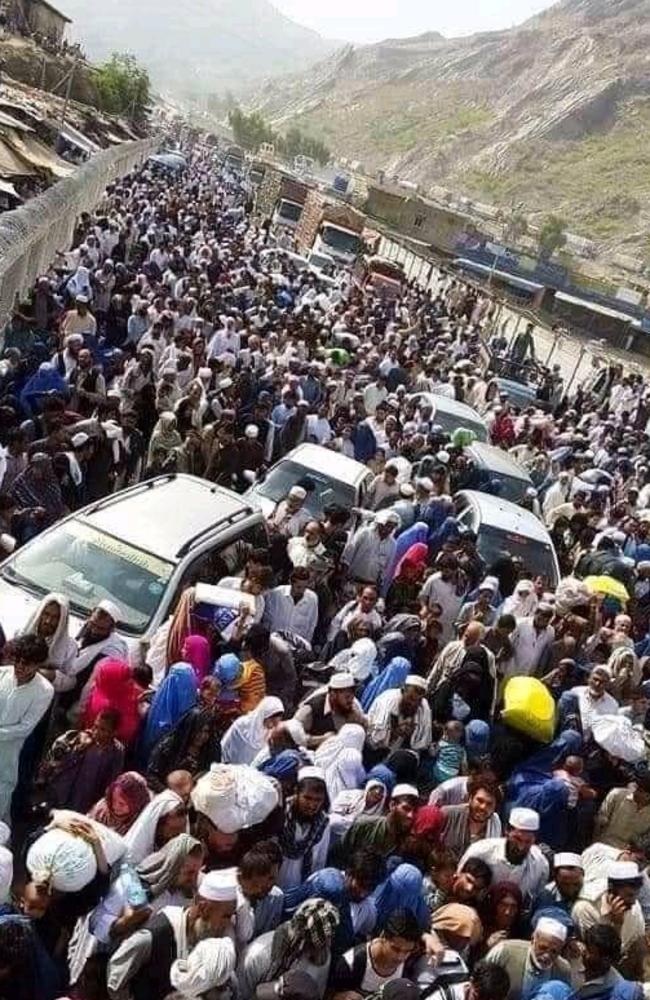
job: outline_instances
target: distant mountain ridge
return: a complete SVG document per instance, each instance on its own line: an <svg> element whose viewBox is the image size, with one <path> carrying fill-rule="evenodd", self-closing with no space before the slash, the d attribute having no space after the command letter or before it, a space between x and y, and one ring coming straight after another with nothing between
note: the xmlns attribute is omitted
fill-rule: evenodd
<svg viewBox="0 0 650 1000"><path fill-rule="evenodd" d="M515 28L447 40L433 31L411 38L390 40L367 46L346 46L308 70L285 79L270 81L251 103L278 126L294 123L322 139L335 153L360 160L368 172L381 168L428 188L436 184L490 203L506 205L521 201L533 213L561 212L571 227L606 242L630 242L650 255L650 179L646 156L650 134L650 0L564 0Z"/></svg>
<svg viewBox="0 0 650 1000"><path fill-rule="evenodd" d="M62 0L62 9L73 19L72 36L81 40L91 59L103 59L115 50L133 52L148 69L156 86L177 93L193 89L198 92L236 91L250 81L297 71L334 51L337 43L324 40L318 33L300 25L284 15L267 0L114 0L101 4L89 4L87 0Z"/></svg>

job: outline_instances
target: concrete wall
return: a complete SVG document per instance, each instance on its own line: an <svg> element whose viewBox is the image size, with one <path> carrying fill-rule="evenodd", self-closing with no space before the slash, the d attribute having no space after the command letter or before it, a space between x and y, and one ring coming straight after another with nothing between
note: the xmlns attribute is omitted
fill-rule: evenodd
<svg viewBox="0 0 650 1000"><path fill-rule="evenodd" d="M417 196L399 195L385 189L371 186L368 191L367 211L369 215L382 220L405 236L430 244L437 248L449 253L455 252L457 239L465 232L473 230L472 224L462 216L425 201Z"/></svg>
<svg viewBox="0 0 650 1000"><path fill-rule="evenodd" d="M27 17L32 30L44 35L58 42L62 42L68 22L59 14L35 0L31 0L28 4L26 8Z"/></svg>

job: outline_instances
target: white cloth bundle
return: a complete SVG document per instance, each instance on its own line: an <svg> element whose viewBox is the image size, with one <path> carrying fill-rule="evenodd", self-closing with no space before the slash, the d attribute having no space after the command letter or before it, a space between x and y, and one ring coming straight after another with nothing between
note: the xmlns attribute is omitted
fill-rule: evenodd
<svg viewBox="0 0 650 1000"><path fill-rule="evenodd" d="M222 833L234 833L263 822L279 803L279 795L273 782L268 777L248 766L212 764L209 772L199 779L192 793L192 801L196 810L206 816Z"/></svg>
<svg viewBox="0 0 650 1000"><path fill-rule="evenodd" d="M604 715L593 719L592 724L592 735L597 744L613 756L629 763L637 763L645 757L645 742L642 734L635 729L630 720L622 716Z"/></svg>
<svg viewBox="0 0 650 1000"><path fill-rule="evenodd" d="M198 1000L210 991L226 983L234 971L236 959L235 944L228 938L210 938L198 943L186 959L175 959L170 971L170 982L174 989L189 1000Z"/></svg>
<svg viewBox="0 0 650 1000"><path fill-rule="evenodd" d="M67 892L78 892L91 882L97 873L97 864L93 848L83 839L62 829L55 827L45 831L29 849L26 860L27 869L35 882L47 885L52 890ZM102 824L71 811L61 810L54 813L55 819L78 819L92 825L99 834L106 860L111 867L125 854L126 849L123 838Z"/></svg>

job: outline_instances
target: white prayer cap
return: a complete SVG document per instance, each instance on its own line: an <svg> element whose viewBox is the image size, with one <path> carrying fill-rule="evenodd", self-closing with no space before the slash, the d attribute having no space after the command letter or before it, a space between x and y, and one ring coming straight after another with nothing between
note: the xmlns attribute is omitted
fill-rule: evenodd
<svg viewBox="0 0 650 1000"><path fill-rule="evenodd" d="M584 870L584 866L580 855L576 853L566 852L559 852L554 855L553 864L553 868L570 867L575 867Z"/></svg>
<svg viewBox="0 0 650 1000"><path fill-rule="evenodd" d="M224 985L234 971L236 960L236 953L234 944L230 938L209 938L199 942L185 959L176 959L170 968L170 984L183 998L190 1000L198 1000L214 989Z"/></svg>
<svg viewBox="0 0 650 1000"><path fill-rule="evenodd" d="M306 490L302 487L297 485L293 485L289 491L288 496L297 499L304 501L307 495Z"/></svg>
<svg viewBox="0 0 650 1000"><path fill-rule="evenodd" d="M96 605L97 609L101 610L111 617L116 624L121 618L122 616L120 609L115 603L108 599L103 599Z"/></svg>
<svg viewBox="0 0 650 1000"><path fill-rule="evenodd" d="M235 901L237 894L238 883L236 867L223 870L215 870L205 874L198 887L198 894L204 899L219 902Z"/></svg>
<svg viewBox="0 0 650 1000"><path fill-rule="evenodd" d="M0 533L0 548L7 554L11 554L15 550L16 546L16 539L12 536L7 533Z"/></svg>
<svg viewBox="0 0 650 1000"><path fill-rule="evenodd" d="M298 783L304 780L310 779L315 780L319 780L325 783L325 773L322 767L312 765L308 765L298 769L297 779Z"/></svg>
<svg viewBox="0 0 650 1000"><path fill-rule="evenodd" d="M85 303L86 305L89 301L89 300L88 296L83 294L78 294L75 298L76 302L81 303Z"/></svg>
<svg viewBox="0 0 650 1000"><path fill-rule="evenodd" d="M430 493L433 489L434 485L432 480L428 477L416 479L416 486L422 490Z"/></svg>
<svg viewBox="0 0 650 1000"><path fill-rule="evenodd" d="M515 587L515 593L528 593L532 592L534 586L532 581L527 579L523 579L518 581Z"/></svg>
<svg viewBox="0 0 650 1000"><path fill-rule="evenodd" d="M375 519L376 523L385 525L393 523L398 528L401 524L401 519L395 511L389 509L385 509L379 511Z"/></svg>
<svg viewBox="0 0 650 1000"><path fill-rule="evenodd" d="M402 783L396 785L391 794L391 799L394 799L402 797L411 797L419 799L419 792L417 788L410 784Z"/></svg>
<svg viewBox="0 0 650 1000"><path fill-rule="evenodd" d="M328 687L332 690L346 690L355 687L355 681L353 676L349 673L341 671L332 675L328 683Z"/></svg>
<svg viewBox="0 0 650 1000"><path fill-rule="evenodd" d="M72 437L72 444L74 448L80 448L84 446L89 440L89 435L84 432L79 432Z"/></svg>
<svg viewBox="0 0 650 1000"><path fill-rule="evenodd" d="M415 489L411 483L403 483L400 487L400 495L405 498L410 498L414 497L415 493Z"/></svg>
<svg viewBox="0 0 650 1000"><path fill-rule="evenodd" d="M450 460L450 456L449 452L443 449L436 454L436 458L440 463L444 464L448 464Z"/></svg>
<svg viewBox="0 0 650 1000"><path fill-rule="evenodd" d="M404 682L404 686L411 686L426 691L427 683L425 679L421 675L410 674L405 678Z"/></svg>
<svg viewBox="0 0 650 1000"><path fill-rule="evenodd" d="M539 814L534 810L527 808L517 807L511 810L509 821L509 825L514 828L528 832L537 832L539 829Z"/></svg>
<svg viewBox="0 0 650 1000"><path fill-rule="evenodd" d="M535 931L552 937L564 943L567 937L567 928L557 920L547 917L542 917L536 922Z"/></svg>
<svg viewBox="0 0 650 1000"><path fill-rule="evenodd" d="M246 437L252 439L257 439L259 435L259 428L254 424L250 424L245 427L244 433Z"/></svg>
<svg viewBox="0 0 650 1000"><path fill-rule="evenodd" d="M495 594L499 588L499 582L496 577L492 576L487 576L478 584L478 590L488 590Z"/></svg>
<svg viewBox="0 0 650 1000"><path fill-rule="evenodd" d="M610 864L607 871L607 876L609 880L616 881L634 881L639 879L641 874L637 864L631 861L615 861Z"/></svg>

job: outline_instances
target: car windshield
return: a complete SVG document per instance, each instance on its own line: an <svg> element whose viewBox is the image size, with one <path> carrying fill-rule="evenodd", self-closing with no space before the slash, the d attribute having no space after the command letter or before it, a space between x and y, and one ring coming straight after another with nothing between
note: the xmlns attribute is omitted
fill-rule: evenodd
<svg viewBox="0 0 650 1000"><path fill-rule="evenodd" d="M434 422L441 427L444 433L451 435L457 429L461 427L472 431L477 439L482 442L487 442L488 437L485 425L477 421L473 421L449 412L436 408Z"/></svg>
<svg viewBox="0 0 650 1000"><path fill-rule="evenodd" d="M335 227L327 225L323 227L322 236L323 242L328 246L345 253L359 253L361 246L360 237L355 234L346 232Z"/></svg>
<svg viewBox="0 0 650 1000"><path fill-rule="evenodd" d="M145 631L161 600L174 568L173 564L132 546L79 520L73 519L28 544L3 566L1 573L7 580L42 595L52 592L61 592L69 598L72 607L79 616L86 616L103 599L113 600L124 613L118 628L128 633L138 634Z"/></svg>
<svg viewBox="0 0 650 1000"><path fill-rule="evenodd" d="M497 558L505 553L521 561L529 578L538 575L546 576L551 586L555 586L557 582L556 570L551 545L543 542L528 538L519 534L487 525L481 525L479 532L478 548L489 569Z"/></svg>
<svg viewBox="0 0 650 1000"><path fill-rule="evenodd" d="M296 222L300 219L302 212L302 206L294 203L281 200L279 208L279 214L281 218Z"/></svg>
<svg viewBox="0 0 650 1000"><path fill-rule="evenodd" d="M305 467L292 461L282 461L271 469L265 479L257 488L258 494L278 502L286 497L291 487L306 480L310 480L314 485L314 490L308 493L305 505L308 510L315 514L321 514L326 506L334 504L350 509L356 502L355 492L353 487L332 479L323 472Z"/></svg>

